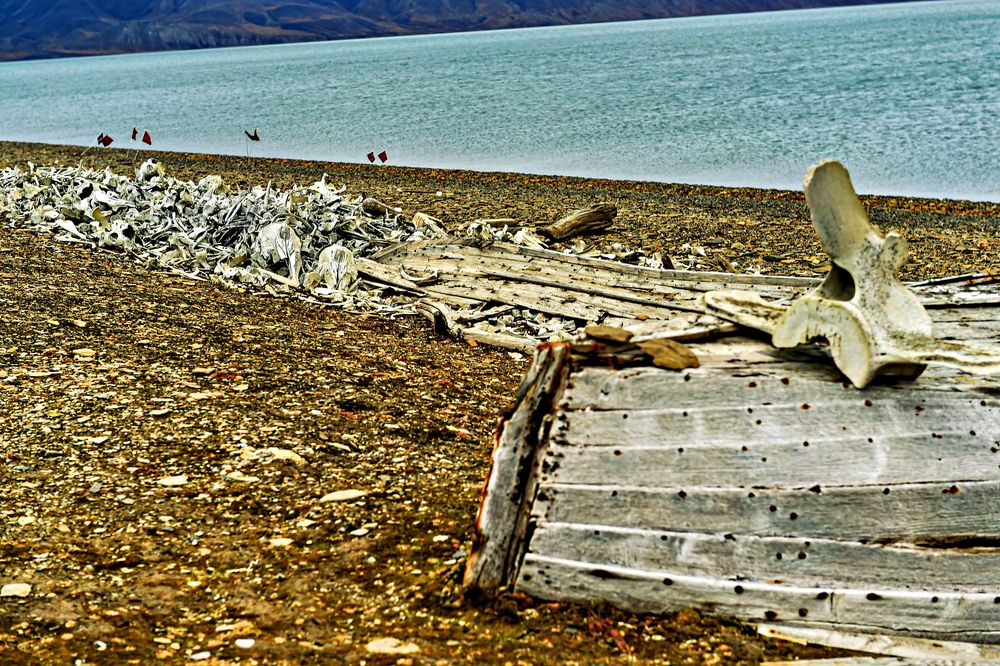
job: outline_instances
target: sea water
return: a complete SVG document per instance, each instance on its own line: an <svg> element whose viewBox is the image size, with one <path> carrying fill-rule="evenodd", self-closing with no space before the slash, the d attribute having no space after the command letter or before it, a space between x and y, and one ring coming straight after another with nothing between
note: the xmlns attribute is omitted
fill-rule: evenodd
<svg viewBox="0 0 1000 666"><path fill-rule="evenodd" d="M0 65L0 139L91 145L100 131L112 134L116 147L129 147L132 126L151 131L155 149L364 162L369 152L387 151L390 164L709 184L799 188L807 166L826 156L844 161L862 192L1000 200L1000 3L993 0L949 0L931 2L530 29L8 63ZM248 142L243 131L259 128L260 143Z"/></svg>

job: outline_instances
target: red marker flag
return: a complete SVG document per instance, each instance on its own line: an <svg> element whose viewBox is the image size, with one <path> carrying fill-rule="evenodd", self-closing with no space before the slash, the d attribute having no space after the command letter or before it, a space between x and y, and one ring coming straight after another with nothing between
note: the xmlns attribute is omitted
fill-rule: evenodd
<svg viewBox="0 0 1000 666"><path fill-rule="evenodd" d="M137 139L138 135L138 131L136 127L133 127L131 138L134 142Z"/></svg>
<svg viewBox="0 0 1000 666"><path fill-rule="evenodd" d="M106 147L110 146L113 142L113 138L109 135L103 135L103 137L100 141L101 144L105 147Z"/></svg>
<svg viewBox="0 0 1000 666"><path fill-rule="evenodd" d="M98 142L96 143L103 145L104 137L105 139L105 135L102 131L98 136L96 141Z"/></svg>
<svg viewBox="0 0 1000 666"><path fill-rule="evenodd" d="M142 138L142 142L148 145L152 145L152 141L151 136L148 130L144 130L144 132Z"/></svg>
<svg viewBox="0 0 1000 666"><path fill-rule="evenodd" d="M258 128L255 128L254 133L250 134L246 129L244 131L247 137L251 140L256 142L260 141L260 137L258 133Z"/></svg>
<svg viewBox="0 0 1000 666"><path fill-rule="evenodd" d="M378 158L380 159L382 163L386 162L388 158L387 152L383 150L383 151L378 154Z"/></svg>
<svg viewBox="0 0 1000 666"><path fill-rule="evenodd" d="M376 157L374 152L368 152L367 157L371 163L375 162Z"/></svg>

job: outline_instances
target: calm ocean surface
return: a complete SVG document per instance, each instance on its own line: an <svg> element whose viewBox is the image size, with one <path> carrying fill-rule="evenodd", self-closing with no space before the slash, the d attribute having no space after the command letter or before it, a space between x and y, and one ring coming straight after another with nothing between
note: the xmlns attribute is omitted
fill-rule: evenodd
<svg viewBox="0 0 1000 666"><path fill-rule="evenodd" d="M711 184L800 188L805 169L821 157L837 157L849 167L860 192L1000 200L1000 2L993 0L950 1L550 28L41 61L0 64L0 139L88 145L101 130L113 134L117 147L128 146L132 125L149 129L160 149L237 154L247 151L242 129L260 127L261 143L250 145L250 154L365 163L367 152L387 149L392 164Z"/></svg>

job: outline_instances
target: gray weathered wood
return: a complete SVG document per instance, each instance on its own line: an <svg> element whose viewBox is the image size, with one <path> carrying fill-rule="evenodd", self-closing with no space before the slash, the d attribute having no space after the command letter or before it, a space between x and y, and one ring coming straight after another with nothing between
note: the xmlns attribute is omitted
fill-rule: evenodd
<svg viewBox="0 0 1000 666"><path fill-rule="evenodd" d="M973 643L894 636L883 634L861 634L830 629L819 629L786 624L781 626L762 623L757 627L759 635L802 644L811 644L882 655L890 655L901 660L889 663L923 664L927 666L957 666L967 664L981 664L988 661L1000 661L1000 650L995 646L979 645ZM790 662L764 662L774 665L781 663L788 665L794 664L855 663L854 661L818 660ZM856 663L879 663L861 660Z"/></svg>
<svg viewBox="0 0 1000 666"><path fill-rule="evenodd" d="M955 549L923 548L901 544L886 546L838 540L798 537L759 537L742 534L712 534L552 522L538 523L532 537L530 550L552 557L647 570L673 571L684 575L762 581L782 580L784 585L846 587L863 585L875 590L898 589L946 589L952 591L983 592L1000 587L1000 549Z"/></svg>
<svg viewBox="0 0 1000 666"><path fill-rule="evenodd" d="M759 438L742 445L736 440L717 444L704 440L657 442L655 446L642 446L647 437L638 429L635 435L636 444L589 446L568 436L549 448L545 456L544 479L562 483L599 484L609 478L618 478L638 487L661 487L669 483L679 491L689 486L716 487L809 487L817 484L830 486L879 485L959 479L968 480L1000 480L1000 457L990 450L996 448L996 438L951 432L934 439L930 435L908 436L876 435L870 443L867 439L811 438L807 426L774 441ZM618 429L626 428L619 419Z"/></svg>
<svg viewBox="0 0 1000 666"><path fill-rule="evenodd" d="M986 453L1000 435L1000 400L968 393L928 392L915 396L899 393L892 397L875 400L865 397L863 392L844 392L843 397L801 396L789 401L772 403L750 399L730 404L707 403L655 409L585 409L566 413L556 433L558 443L576 446L622 446L622 428L628 431L628 446L636 447L733 449L741 445L784 446L809 442L820 446L805 446L807 455L823 450L823 442L832 440L861 441L870 444L885 438L896 440L916 440L923 450L946 451L954 455L967 446ZM955 438L954 442L935 444L942 436Z"/></svg>
<svg viewBox="0 0 1000 666"><path fill-rule="evenodd" d="M590 234L608 228L619 211L614 204L603 202L573 212L565 216L556 222L537 229L542 235L554 240L564 240L581 235Z"/></svg>
<svg viewBox="0 0 1000 666"><path fill-rule="evenodd" d="M519 387L518 407L505 423L493 452L491 469L477 521L477 530L465 574L465 583L490 590L505 585L523 553L531 504L538 481L537 469L544 446L539 443L544 442L552 401L563 385L569 356L569 345L557 344L539 346L531 369Z"/></svg>
<svg viewBox="0 0 1000 666"><path fill-rule="evenodd" d="M491 485L486 500L507 505L508 516L479 521L484 536L466 580L487 588L514 583L519 590L548 598L579 600L604 599L633 611L668 610L690 605L747 619L775 619L790 626L1000 642L1000 492L1000 379L932 367L916 382L886 381L859 392L843 380L824 347L811 344L779 351L765 341L736 334L690 344L701 365L675 373L649 367L631 343L657 334L684 335L683 328L719 335L726 325L696 312L669 312L675 306L698 311L698 293L747 276L680 276L586 260L494 247L426 247L397 260L418 273L437 271L441 286L467 298L486 293L497 303L509 293L564 308L597 310L605 323L629 329L630 342L579 341L559 364L567 372L545 388L546 407L536 397L520 403L541 426L513 419L506 425L495 459L520 451L515 482ZM998 316L991 305L932 309L938 332L961 339L995 343ZM997 285L947 285L930 285L921 297L942 306L996 291ZM804 283L763 281L769 299L789 299L804 288ZM509 531L491 555L489 537ZM641 322L634 307L646 308Z"/></svg>
<svg viewBox="0 0 1000 666"><path fill-rule="evenodd" d="M811 404L818 399L856 400L860 407L867 400L877 405L886 401L912 401L915 414L917 405L926 410L928 403L939 400L949 401L948 393L962 393L956 399L987 403L995 408L998 401L992 392L1000 389L1000 377L974 377L946 368L930 367L918 381L869 386L863 390L856 389L845 381L820 348L778 351L762 342L739 337L729 337L705 344L693 343L689 345L702 365L679 374L649 367L637 367L612 371L605 368L581 368L575 373L563 407L568 410L596 409L600 410L629 409L640 411L668 407L682 410L709 406L721 408L762 406L766 403L798 405ZM820 362L801 362L811 357Z"/></svg>
<svg viewBox="0 0 1000 666"><path fill-rule="evenodd" d="M952 482L945 480L924 484L848 487L822 485L794 490L766 488L706 488L686 486L682 497L679 487L643 488L628 485L623 479L606 478L601 485L574 485L541 483L533 510L539 522L558 522L721 534L837 539L846 541L939 543L971 536L999 545L996 507L1000 506L1000 482Z"/></svg>
<svg viewBox="0 0 1000 666"><path fill-rule="evenodd" d="M932 634L942 638L1000 643L1000 612L997 594L954 592L942 590L913 591L899 590L876 592L868 588L800 587L752 581L740 581L682 575L668 571L651 571L563 559L527 553L516 586L518 591L558 600L583 602L598 599L639 612L664 613L692 606L707 607L718 613L773 622L807 620L818 626L848 625L874 631L888 631L914 635Z"/></svg>

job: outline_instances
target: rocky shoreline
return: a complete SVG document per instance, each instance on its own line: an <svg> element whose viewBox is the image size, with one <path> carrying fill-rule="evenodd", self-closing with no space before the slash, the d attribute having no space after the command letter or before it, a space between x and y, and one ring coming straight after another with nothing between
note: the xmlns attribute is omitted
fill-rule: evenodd
<svg viewBox="0 0 1000 666"><path fill-rule="evenodd" d="M685 611L663 617L626 614L604 606L550 604L509 593L490 600L464 594L460 582L498 418L511 403L526 364L523 356L443 338L421 319L357 316L289 299L262 297L143 268L115 253L97 252L19 230L0 220L0 453L2 540L0 551L0 663L127 663L174 662L237 663L619 663L625 654L642 663L734 664L838 654L759 638L750 627ZM433 215L454 229L479 218L512 218L516 224L539 225L602 199L616 203L620 214L609 232L586 242L661 249L676 262L698 268L755 267L770 273L821 275L826 267L800 193L193 155L90 150L83 163L127 172L152 155L176 178L221 174L230 187L306 185L321 177L405 210ZM868 197L876 221L911 238L909 277L1000 269L997 204ZM81 148L0 143L0 163L78 164Z"/></svg>
<svg viewBox="0 0 1000 666"><path fill-rule="evenodd" d="M445 222L445 228L460 228L477 219L511 219L513 225L538 226L551 223L569 212L604 200L615 204L620 212L609 231L586 241L598 245L618 244L662 252L678 266L694 269L809 276L822 275L829 267L809 220L809 213L802 192L519 174L429 169L149 151L91 149L85 156L81 147L0 142L0 167L29 162L77 164L129 174L150 157L163 164L168 176L196 180L213 173L222 176L226 186L233 190L271 183L279 189L308 185L327 174L327 183L346 186L348 193L371 196L402 209L405 216L421 211ZM897 231L910 243L910 259L901 271L906 280L974 272L1000 272L1000 203L876 196L864 196L864 202L874 223L884 232Z"/></svg>

